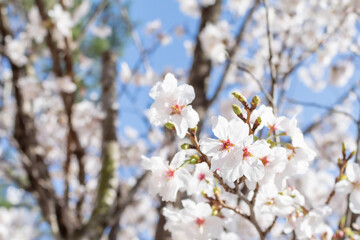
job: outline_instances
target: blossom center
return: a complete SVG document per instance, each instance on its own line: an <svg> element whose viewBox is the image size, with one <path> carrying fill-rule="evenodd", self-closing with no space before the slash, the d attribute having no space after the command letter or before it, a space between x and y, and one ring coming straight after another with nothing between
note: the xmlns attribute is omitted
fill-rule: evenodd
<svg viewBox="0 0 360 240"><path fill-rule="evenodd" d="M198 226L199 227L203 225L205 221L205 219L197 217L199 218L196 219L196 223Z"/></svg>
<svg viewBox="0 0 360 240"><path fill-rule="evenodd" d="M199 173L198 179L201 181L205 179L205 175L206 174L202 173L200 175Z"/></svg>
<svg viewBox="0 0 360 240"><path fill-rule="evenodd" d="M231 143L229 139L225 140L227 141L223 140L219 140L222 142L222 146L221 149L222 151L227 150L229 151L231 147L235 146L235 144Z"/></svg>
<svg viewBox="0 0 360 240"><path fill-rule="evenodd" d="M274 133L276 129L275 124L271 125L268 126L270 133L270 134Z"/></svg>
<svg viewBox="0 0 360 240"><path fill-rule="evenodd" d="M260 159L265 167L269 162L267 155L266 157L264 157Z"/></svg>
<svg viewBox="0 0 360 240"><path fill-rule="evenodd" d="M167 175L169 179L173 177L174 177L175 170L170 169L167 171Z"/></svg>
<svg viewBox="0 0 360 240"><path fill-rule="evenodd" d="M275 202L274 198L270 198L272 199L268 199L265 204L269 206L276 204L275 203Z"/></svg>
<svg viewBox="0 0 360 240"><path fill-rule="evenodd" d="M249 157L250 156L250 152L249 152L248 148L244 148L243 151L243 159L245 159Z"/></svg>
<svg viewBox="0 0 360 240"><path fill-rule="evenodd" d="M176 104L171 107L172 109L171 115L172 115L176 114L181 115L181 111L185 108L185 105L180 105Z"/></svg>

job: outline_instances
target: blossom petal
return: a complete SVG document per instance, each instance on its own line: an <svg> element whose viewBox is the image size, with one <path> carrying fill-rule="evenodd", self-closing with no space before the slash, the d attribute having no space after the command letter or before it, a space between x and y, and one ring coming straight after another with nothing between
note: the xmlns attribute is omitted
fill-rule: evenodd
<svg viewBox="0 0 360 240"><path fill-rule="evenodd" d="M194 88L191 86L187 84L182 84L184 85L180 85L177 90L179 91L177 92L181 92L181 98L180 98L178 103L181 105L187 105L191 103L194 100L195 96Z"/></svg>
<svg viewBox="0 0 360 240"><path fill-rule="evenodd" d="M224 117L220 116L216 117L213 117L212 119L213 127L212 129L215 136L222 140L227 140L228 136L227 131L228 126L228 122Z"/></svg>
<svg viewBox="0 0 360 240"><path fill-rule="evenodd" d="M352 184L349 181L345 180L340 180L342 181L337 182L335 186L335 188L336 192L343 193L343 194L347 194L351 192L353 188Z"/></svg>
<svg viewBox="0 0 360 240"><path fill-rule="evenodd" d="M197 112L191 107L193 106L188 106L184 108L181 114L186 120L189 128L195 128L199 121L199 116Z"/></svg>
<svg viewBox="0 0 360 240"><path fill-rule="evenodd" d="M179 115L175 114L171 119L174 124L177 134L180 138L184 138L187 132L188 128L188 124L184 117L183 117Z"/></svg>
<svg viewBox="0 0 360 240"><path fill-rule="evenodd" d="M169 73L168 72L165 76L164 80L161 86L164 91L167 92L171 92L177 88L177 80L173 74Z"/></svg>
<svg viewBox="0 0 360 240"><path fill-rule="evenodd" d="M345 173L350 182L351 182L356 183L354 182L359 182L360 174L360 168L358 164L351 162L348 163Z"/></svg>
<svg viewBox="0 0 360 240"><path fill-rule="evenodd" d="M360 190L354 190L350 195L350 202L349 207L352 212L358 214L360 214Z"/></svg>

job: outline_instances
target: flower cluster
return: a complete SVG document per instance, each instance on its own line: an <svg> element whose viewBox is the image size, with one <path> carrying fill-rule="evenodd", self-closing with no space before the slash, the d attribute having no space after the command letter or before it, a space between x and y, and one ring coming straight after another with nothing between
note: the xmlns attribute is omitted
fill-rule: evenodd
<svg viewBox="0 0 360 240"><path fill-rule="evenodd" d="M177 86L177 80L173 74L167 74L163 82L162 83L158 83L150 90L150 95L155 101L150 109L150 120L152 124L159 126L169 122L173 124L179 137L184 138L189 127L194 129L199 121L199 117L195 110L189 105L195 97L194 89L190 85L185 85Z"/></svg>
<svg viewBox="0 0 360 240"><path fill-rule="evenodd" d="M233 104L233 119L227 119L222 116L211 117L213 137L205 137L198 140L196 126L199 120L197 113L189 105L195 96L193 88L186 84L177 86L177 81L172 74L167 74L164 81L151 89L150 95L155 101L150 110L150 121L157 125L171 124L180 138L188 137L189 142L183 144L170 163L161 157L143 158L143 167L152 172L150 187L153 193L161 195L163 201L176 201L178 191L186 192L190 199L182 200L183 209L179 210L169 207L164 208L163 213L167 220L165 227L171 232L174 239L240 239L240 231L236 226L248 220L256 231L252 237L264 238L272 229L280 226L284 229L281 234L294 233L300 239L309 239L319 235L324 239L331 239L334 234L332 228L324 221L333 211L329 204L335 192L350 193L350 210L359 214L359 180L360 168L357 164L349 162L354 153L347 156L344 152L344 159L341 163L342 172L337 181L336 187L325 202L316 207L311 207L304 196L296 187L294 180L298 176L307 172L310 164L315 159L315 153L307 144L295 118L279 117L275 116L271 108L259 104L260 99L256 96L249 103L245 97L239 93L232 93L240 104Z"/></svg>

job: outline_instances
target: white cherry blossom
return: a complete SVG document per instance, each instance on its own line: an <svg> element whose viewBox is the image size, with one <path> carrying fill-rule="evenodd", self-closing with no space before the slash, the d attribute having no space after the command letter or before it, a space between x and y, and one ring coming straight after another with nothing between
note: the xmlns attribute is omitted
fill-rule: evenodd
<svg viewBox="0 0 360 240"><path fill-rule="evenodd" d="M193 87L186 84L181 85L177 87L177 80L173 74L168 73L165 77L164 82L159 82L150 90L150 95L155 101L150 108L150 119L151 123L158 126L163 125L168 122L170 122L174 124L177 134L181 138L185 137L188 128L195 128L199 120L199 116L195 110L189 105L195 97L195 95Z"/></svg>
<svg viewBox="0 0 360 240"><path fill-rule="evenodd" d="M336 185L336 190L339 192L347 194L350 193L350 200L349 207L352 212L359 214L360 212L360 167L357 163L349 162L348 161L347 166L345 172L347 178L348 179L339 181Z"/></svg>
<svg viewBox="0 0 360 240"><path fill-rule="evenodd" d="M221 218L216 216L212 216L212 210L210 205L203 202L197 203L191 200L183 200L181 204L185 207L180 212L172 211L165 208L163 214L169 220L165 226L172 234L173 239L195 239L200 240L215 239L219 238L223 231L223 222Z"/></svg>
<svg viewBox="0 0 360 240"><path fill-rule="evenodd" d="M142 164L143 168L152 172L152 175L150 179L151 183L150 186L151 190L154 194L158 193L164 201L175 201L176 199L177 193L181 188L185 187L187 183L191 177L190 173L183 167L181 167L185 160L185 153L181 151L176 154L173 159L169 165L167 161L160 157L153 157L150 159L143 156L142 159L143 159Z"/></svg>

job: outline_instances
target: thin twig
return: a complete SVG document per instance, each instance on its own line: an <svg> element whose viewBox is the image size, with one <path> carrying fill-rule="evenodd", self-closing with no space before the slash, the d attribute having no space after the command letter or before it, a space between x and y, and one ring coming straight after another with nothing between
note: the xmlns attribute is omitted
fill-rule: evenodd
<svg viewBox="0 0 360 240"><path fill-rule="evenodd" d="M243 23L240 28L237 35L236 34L236 39L234 47L229 50L229 59L226 64L225 69L220 80L220 82L217 88L215 93L212 98L208 100L210 106L214 101L215 101L219 94L224 84L232 63L236 55L236 52L243 38L246 27L250 22L252 16L256 9L259 4L259 0L255 0L254 4L250 10L248 12Z"/></svg>
<svg viewBox="0 0 360 240"><path fill-rule="evenodd" d="M271 81L271 87L270 94L272 98L272 102L269 102L273 109L274 114L277 115L277 88L278 82L276 77L275 76L274 72L274 68L272 60L273 59L272 42L272 34L270 28L269 9L268 5L267 0L263 0L264 5L265 9L266 21L266 31L267 37L268 49L269 59L268 57L269 66Z"/></svg>
<svg viewBox="0 0 360 240"><path fill-rule="evenodd" d="M306 134L310 132L320 124L324 121L322 120L328 117L334 112L331 110L335 109L333 107L329 110L319 118L319 120L311 124L307 127L305 129L302 133ZM343 103L348 97L350 93L354 91L357 87L357 85L356 83L352 85L349 90L348 90L336 100L332 106L334 106Z"/></svg>
<svg viewBox="0 0 360 240"><path fill-rule="evenodd" d="M339 110L334 109L334 107L327 106L316 103L311 102L307 102L299 101L294 99L288 98L285 99L290 103L297 104L299 105L311 107L325 109L329 111L330 112L334 113L341 114L348 117L353 121L356 123L359 121L352 116L352 115L347 112Z"/></svg>
<svg viewBox="0 0 360 240"><path fill-rule="evenodd" d="M99 4L94 12L81 30L78 37L77 38L74 42L73 49L77 49L78 47L81 43L88 29L91 25L98 17L105 8L109 2L107 1L109 0L102 0L100 4Z"/></svg>
<svg viewBox="0 0 360 240"><path fill-rule="evenodd" d="M239 65L238 64L237 68L242 71L243 71L248 74L249 74L252 79L255 80L255 81L258 85L261 91L265 96L267 100L269 103L273 102L272 96L269 94L259 79L257 79L255 75L249 70L246 68Z"/></svg>

